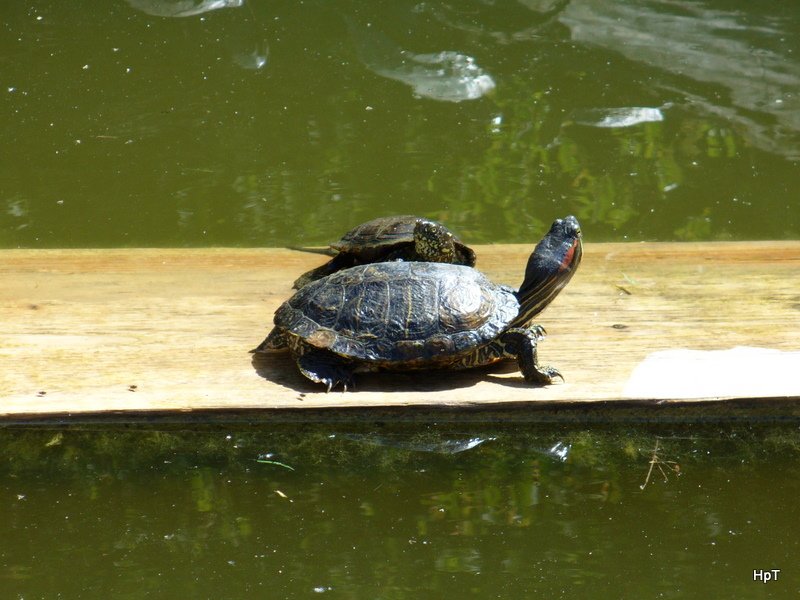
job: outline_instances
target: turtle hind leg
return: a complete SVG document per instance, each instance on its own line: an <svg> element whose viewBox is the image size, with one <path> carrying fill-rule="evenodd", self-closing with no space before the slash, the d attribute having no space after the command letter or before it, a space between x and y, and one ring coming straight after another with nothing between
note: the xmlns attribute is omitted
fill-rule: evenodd
<svg viewBox="0 0 800 600"><path fill-rule="evenodd" d="M553 367L538 364L537 343L544 337L544 329L538 326L534 326L530 328L511 328L502 335L500 340L503 345L506 355L516 357L521 371L527 382L542 385L550 385L559 377L563 382L563 377L558 370Z"/></svg>
<svg viewBox="0 0 800 600"><path fill-rule="evenodd" d="M295 358L299 369L305 377L316 383L320 383L326 386L327 393L341 384L343 391L354 388L353 374L354 370L353 364L329 351L303 346L300 352L295 352Z"/></svg>

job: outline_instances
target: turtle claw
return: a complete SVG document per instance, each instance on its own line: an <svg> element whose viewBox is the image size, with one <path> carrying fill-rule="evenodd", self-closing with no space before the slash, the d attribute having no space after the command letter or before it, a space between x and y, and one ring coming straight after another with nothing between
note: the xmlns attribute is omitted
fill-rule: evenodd
<svg viewBox="0 0 800 600"><path fill-rule="evenodd" d="M536 365L534 369L525 374L525 380L529 382L544 385L549 385L554 383L556 378L559 378L564 383L564 378L556 368L548 366Z"/></svg>
<svg viewBox="0 0 800 600"><path fill-rule="evenodd" d="M349 388L350 389L353 390L355 389L355 385L353 379L349 377L344 380L339 382L342 386L342 393L347 392Z"/></svg>
<svg viewBox="0 0 800 600"><path fill-rule="evenodd" d="M320 383L326 386L325 392L329 393L338 387L341 386L342 393L346 392L355 388L353 380L349 373L347 374L341 373L325 375L314 374L314 376L310 373L303 369L300 371L308 378L316 383Z"/></svg>
<svg viewBox="0 0 800 600"><path fill-rule="evenodd" d="M344 391L354 387L351 365L332 353L322 350L315 349L306 351L296 358L298 367L303 375L315 383L320 383L326 386L326 394L341 385Z"/></svg>
<svg viewBox="0 0 800 600"><path fill-rule="evenodd" d="M547 333L544 327L538 324L530 325L530 330L535 336L537 342L544 340L547 335Z"/></svg>
<svg viewBox="0 0 800 600"><path fill-rule="evenodd" d="M564 381L563 377L556 368L539 364L537 353L537 343L543 339L546 332L541 325L533 325L528 328L510 328L503 336L503 340L506 345L505 351L509 357L516 357L521 371L526 382L539 385L551 385L557 377Z"/></svg>
<svg viewBox="0 0 800 600"><path fill-rule="evenodd" d="M342 388L342 393L347 392L349 388L354 391L355 387L353 378L348 375L343 377L340 373L339 379L328 378L317 380L317 382L322 383L326 385L326 393L329 393L340 385Z"/></svg>

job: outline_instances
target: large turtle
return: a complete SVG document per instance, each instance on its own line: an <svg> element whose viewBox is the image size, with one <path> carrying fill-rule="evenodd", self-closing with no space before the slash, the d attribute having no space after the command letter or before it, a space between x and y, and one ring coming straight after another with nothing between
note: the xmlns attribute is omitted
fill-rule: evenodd
<svg viewBox="0 0 800 600"><path fill-rule="evenodd" d="M357 266L340 271L303 287L276 311L273 330L253 352L264 352L289 348L302 374L313 381L324 384L329 391L341 384L345 390L353 384L353 373L361 371L443 368L462 369L484 365L515 357L526 381L538 384L548 384L561 375L555 368L538 365L537 344L544 336L544 328L531 323L533 317L543 310L569 281L580 263L582 253L581 232L576 218L569 216L555 221L529 258L524 281L518 291L493 283L474 268L449 264L398 261Z"/></svg>
<svg viewBox="0 0 800 600"><path fill-rule="evenodd" d="M338 241L330 245L337 254L328 262L303 274L294 282L293 287L299 289L311 282L340 270L358 265L396 260L450 263L471 266L475 266L475 253L441 223L424 218L408 215L377 218L362 224L349 231Z"/></svg>

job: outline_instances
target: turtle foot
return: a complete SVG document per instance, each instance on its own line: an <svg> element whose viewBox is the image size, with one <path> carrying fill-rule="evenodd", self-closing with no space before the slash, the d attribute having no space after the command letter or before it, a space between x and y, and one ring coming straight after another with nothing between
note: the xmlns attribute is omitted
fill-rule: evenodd
<svg viewBox="0 0 800 600"><path fill-rule="evenodd" d="M298 367L303 375L313 382L322 384L326 386L327 393L341 385L344 392L355 387L354 383L352 366L332 353L320 350L313 350L305 353L297 359Z"/></svg>
<svg viewBox="0 0 800 600"><path fill-rule="evenodd" d="M502 340L505 345L506 356L512 357L516 356L520 370L526 382L539 385L548 385L553 384L556 378L564 379L558 370L553 367L540 365L538 361L537 345L545 336L545 329L537 324L527 328L512 328L502 335Z"/></svg>
<svg viewBox="0 0 800 600"><path fill-rule="evenodd" d="M557 377L563 382L564 378L556 368L543 365L536 365L533 369L528 369L526 373L524 373L524 377L527 382L542 385L549 385L554 383Z"/></svg>

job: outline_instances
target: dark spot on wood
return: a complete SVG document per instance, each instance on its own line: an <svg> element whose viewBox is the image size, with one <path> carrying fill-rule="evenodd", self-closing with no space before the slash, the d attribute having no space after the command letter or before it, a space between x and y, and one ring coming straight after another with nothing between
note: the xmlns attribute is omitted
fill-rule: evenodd
<svg viewBox="0 0 800 600"><path fill-rule="evenodd" d="M38 393L37 391L37 396L40 397L41 397L45 396L47 392L45 391L39 391Z"/></svg>
<svg viewBox="0 0 800 600"><path fill-rule="evenodd" d="M616 323L618 324L613 324L611 327L618 330L623 330L628 328L628 325L622 324Z"/></svg>
<svg viewBox="0 0 800 600"><path fill-rule="evenodd" d="M135 392L138 388L139 387L135 384L132 384L128 386L128 391Z"/></svg>
<svg viewBox="0 0 800 600"><path fill-rule="evenodd" d="M38 304L30 303L32 304L28 304L28 308L31 310L37 310L40 308Z"/></svg>

